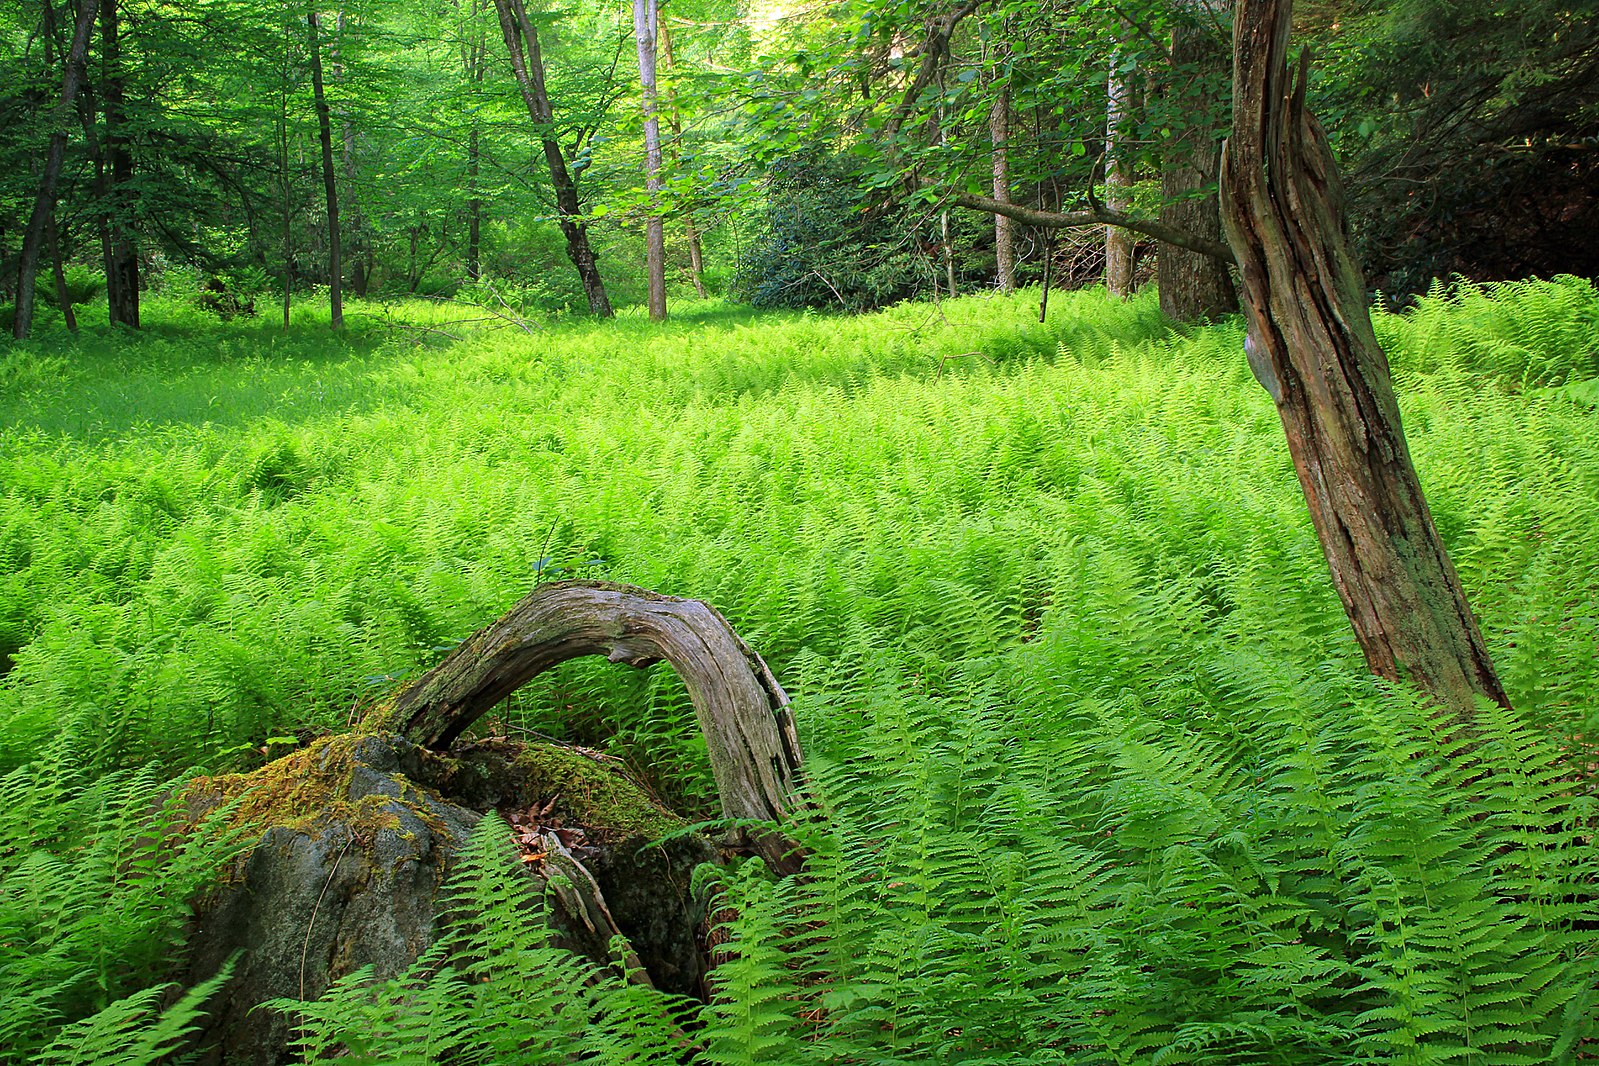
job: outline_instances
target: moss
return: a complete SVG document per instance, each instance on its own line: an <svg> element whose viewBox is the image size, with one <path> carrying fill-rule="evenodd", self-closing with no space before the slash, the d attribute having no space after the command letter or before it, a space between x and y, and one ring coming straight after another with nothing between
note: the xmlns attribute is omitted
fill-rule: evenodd
<svg viewBox="0 0 1599 1066"><path fill-rule="evenodd" d="M359 836L399 827L393 796L371 795L354 800L350 798L352 779L356 768L355 747L366 737L357 733L322 738L253 772L198 778L188 784L183 796L198 815L228 804L227 818L230 826L263 830L279 826L314 833L333 823L346 825ZM421 806L413 804L419 817L428 818Z"/></svg>
<svg viewBox="0 0 1599 1066"><path fill-rule="evenodd" d="M280 826L315 835L334 823L345 826L362 838L382 830L401 831L400 805L414 813L430 830L447 835L429 798L439 797L472 809L543 810L548 823L584 827L595 839L656 838L682 828L685 822L654 799L614 763L597 754L549 743L525 743L497 738L474 742L443 755L412 748L417 765L406 769L416 780L399 773L389 774L400 786L392 793L351 798L353 780L359 766L358 747L375 735L364 731L322 738L251 773L195 778L183 793L196 817L225 806L229 826L259 831Z"/></svg>
<svg viewBox="0 0 1599 1066"><path fill-rule="evenodd" d="M527 743L492 737L458 748L448 756L431 756L430 766L441 776L432 782L445 796L480 809L491 807L506 810L548 809L549 824L581 825L596 838L660 837L687 824L649 795L616 764L582 750L546 743Z"/></svg>

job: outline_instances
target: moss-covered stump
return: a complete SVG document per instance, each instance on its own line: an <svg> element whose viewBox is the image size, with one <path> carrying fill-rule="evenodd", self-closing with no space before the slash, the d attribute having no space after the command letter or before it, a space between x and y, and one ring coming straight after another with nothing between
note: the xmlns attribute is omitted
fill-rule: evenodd
<svg viewBox="0 0 1599 1066"><path fill-rule="evenodd" d="M649 980L667 991L698 994L704 969L694 936L701 918L687 891L693 866L715 855L706 840L682 834L666 846L648 844L683 824L606 761L571 749L498 740L474 744L444 756L429 753L394 734L328 737L250 774L198 779L187 792L196 817L225 806L234 825L259 839L238 860L227 879L197 907L187 966L191 981L211 976L234 952L242 952L234 977L203 1041L206 1061L272 1064L287 1061L290 1020L255 1007L272 998L315 998L340 977L369 965L380 978L399 974L437 939L440 892L455 856L485 810L499 810L524 846L523 871L544 894L555 941L599 963L642 963ZM613 959L611 940L619 932L632 944L635 957Z"/></svg>

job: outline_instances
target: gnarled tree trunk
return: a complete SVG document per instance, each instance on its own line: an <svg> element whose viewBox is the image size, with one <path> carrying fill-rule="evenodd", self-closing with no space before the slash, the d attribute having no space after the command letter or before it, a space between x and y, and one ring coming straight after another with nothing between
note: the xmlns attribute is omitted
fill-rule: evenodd
<svg viewBox="0 0 1599 1066"><path fill-rule="evenodd" d="M725 817L737 820L780 821L797 811L802 758L788 698L762 659L740 639L717 610L700 601L665 596L630 586L576 581L547 584L534 590L496 622L472 635L426 675L409 685L378 713L378 723L428 748L443 750L478 718L538 674L572 658L593 655L640 668L667 660L684 680L705 738ZM758 834L747 842L778 870L797 870L803 861L791 840L770 834Z"/></svg>
<svg viewBox="0 0 1599 1066"><path fill-rule="evenodd" d="M1343 222L1341 185L1325 134L1305 106L1305 64L1292 81L1286 64L1292 0L1238 0L1234 52L1235 116L1222 163L1221 184L1227 233L1241 270L1249 325L1248 356L1252 369L1277 406L1307 502L1341 599L1371 671L1381 677L1412 683L1435 698L1456 721L1469 725L1479 696L1509 706L1460 583L1437 534L1406 446L1386 358L1372 331L1366 286Z"/></svg>

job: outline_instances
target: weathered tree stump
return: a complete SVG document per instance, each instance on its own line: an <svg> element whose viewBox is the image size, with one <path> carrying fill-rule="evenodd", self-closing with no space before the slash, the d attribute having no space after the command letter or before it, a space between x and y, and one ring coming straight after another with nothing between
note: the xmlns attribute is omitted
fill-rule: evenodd
<svg viewBox="0 0 1599 1066"><path fill-rule="evenodd" d="M426 748L444 750L482 715L537 675L572 658L595 655L639 668L667 660L684 680L706 741L724 817L737 821L779 822L796 809L802 757L788 698L762 659L734 631L718 611L701 601L665 596L636 587L599 582L571 581L539 586L494 623L472 635L438 665L368 716L368 722L404 735ZM779 872L797 872L804 860L795 845L778 833L749 834L748 843Z"/></svg>
<svg viewBox="0 0 1599 1066"><path fill-rule="evenodd" d="M379 978L398 975L437 940L440 893L456 855L485 811L499 811L511 825L522 855L518 866L544 898L554 940L591 960L679 994L700 994L708 962L698 936L706 916L688 888L694 865L718 857L718 844L695 834L599 753L498 739L455 743L472 722L536 674L575 656L598 654L636 667L667 660L679 671L694 701L733 834L719 846L753 851L780 873L800 870L805 856L792 839L770 826L799 809L800 752L786 695L762 661L711 606L625 586L571 582L540 587L373 713L354 734L326 738L250 774L197 779L185 793L196 818L227 803L234 824L262 835L196 911L185 975L193 982L209 977L237 950L245 952L202 1044L202 1060L274 1065L288 1060L289 1019L255 1010L266 1000L315 998L340 977L368 964Z"/></svg>

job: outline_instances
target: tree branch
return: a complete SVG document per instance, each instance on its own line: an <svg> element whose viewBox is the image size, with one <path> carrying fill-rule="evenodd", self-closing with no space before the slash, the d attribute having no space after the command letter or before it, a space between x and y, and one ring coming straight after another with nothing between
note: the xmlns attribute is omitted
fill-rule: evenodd
<svg viewBox="0 0 1599 1066"><path fill-rule="evenodd" d="M991 198L967 193L959 193L950 198L957 206L1004 216L1041 229L1063 229L1094 225L1117 226L1187 250L1202 254L1229 264L1237 263L1230 247L1220 242L1203 238L1152 220L1139 219L1106 207L1092 197L1090 209L1067 213L1032 208L1023 205L1002 203Z"/></svg>
<svg viewBox="0 0 1599 1066"><path fill-rule="evenodd" d="M955 29L964 18L976 11L980 0L968 0L964 4L941 19L930 21L926 39L922 48L922 60L915 76L907 87L898 106L883 127L880 137L885 143L893 142L901 127L908 118L919 96L933 81L948 51L949 41Z"/></svg>

